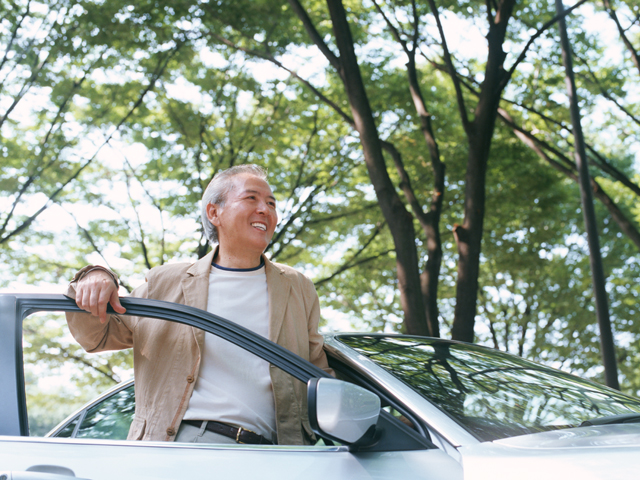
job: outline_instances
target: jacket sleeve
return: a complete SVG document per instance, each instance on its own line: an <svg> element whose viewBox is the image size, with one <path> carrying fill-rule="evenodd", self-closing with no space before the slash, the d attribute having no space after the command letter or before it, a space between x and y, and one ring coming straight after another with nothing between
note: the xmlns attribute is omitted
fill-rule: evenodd
<svg viewBox="0 0 640 480"><path fill-rule="evenodd" d="M124 349L133 347L133 330L137 318L125 315L108 315L107 320L104 324L100 323L99 318L88 313L66 312L66 318L71 334L80 345L89 353ZM77 273L64 294L70 298L75 299L75 288L79 276ZM134 290L131 295L136 297L147 298L147 282ZM115 273L105 270L116 278ZM88 271L86 267L79 272Z"/></svg>

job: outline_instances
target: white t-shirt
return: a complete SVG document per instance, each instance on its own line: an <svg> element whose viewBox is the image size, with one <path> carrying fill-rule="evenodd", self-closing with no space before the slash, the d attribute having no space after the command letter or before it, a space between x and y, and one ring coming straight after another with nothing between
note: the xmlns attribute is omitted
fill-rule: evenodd
<svg viewBox="0 0 640 480"><path fill-rule="evenodd" d="M272 440L276 439L275 407L268 362L219 337L205 332L205 345L197 381L184 418L188 420L214 420L250 429ZM246 270L225 269L214 264L210 273L207 311L232 321L268 338L269 320L269 304L265 269L264 265L256 269Z"/></svg>

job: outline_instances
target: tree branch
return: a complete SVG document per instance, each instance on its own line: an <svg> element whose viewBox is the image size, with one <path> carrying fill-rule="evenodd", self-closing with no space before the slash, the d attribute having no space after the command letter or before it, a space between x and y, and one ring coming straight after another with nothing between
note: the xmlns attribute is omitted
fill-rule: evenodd
<svg viewBox="0 0 640 480"><path fill-rule="evenodd" d="M408 48L405 40L403 40L397 27L396 28L382 9L379 4L377 0L372 0L374 5L376 9L383 18L392 35L401 46L407 56L411 57L412 53Z"/></svg>
<svg viewBox="0 0 640 480"><path fill-rule="evenodd" d="M350 269L386 255L394 251L393 249L384 251L369 257L355 261L366 249L381 231L387 222L383 222L376 225L376 227L365 243L352 255L350 259L341 266L333 273L329 276L313 283L317 286L326 283L342 273Z"/></svg>
<svg viewBox="0 0 640 480"><path fill-rule="evenodd" d="M215 33L211 33L212 37L228 46L256 57L270 62L282 69L286 71L292 76L301 82L325 103L328 105L342 117L349 125L354 126L354 120L334 102L316 88L307 80L301 77L294 71L288 68L268 53L261 52L238 45L231 41Z"/></svg>
<svg viewBox="0 0 640 480"><path fill-rule="evenodd" d="M616 25L621 38L624 44L631 55L632 56L632 60L640 74L640 56L638 52L629 40L625 32L620 23L615 10L611 4L609 0L603 0L604 7L607 12Z"/></svg>
<svg viewBox="0 0 640 480"><path fill-rule="evenodd" d="M577 8L589 0L579 0L576 4L569 8L565 9L563 13L555 16L541 27L535 34L531 36L529 40L512 66L508 71L503 81L504 85L508 83L513 75L518 65L524 60L529 49L537 39L559 20L559 19L568 15Z"/></svg>
<svg viewBox="0 0 640 480"><path fill-rule="evenodd" d="M34 170L20 188L4 221L2 227L0 227L0 233L4 233L10 220L22 197L30 186L41 176L43 172L56 162L59 157L59 154L48 162L42 164L46 153L46 148L53 131L59 125L58 122L66 108L67 104L75 94L76 90L78 90L88 75L99 62L102 58L102 53L97 61L91 65L84 73L81 79L75 82L72 88L64 99L60 105L56 114L50 125L45 137L41 143L40 149L40 153L36 162L43 165L36 165Z"/></svg>
<svg viewBox="0 0 640 480"><path fill-rule="evenodd" d="M467 133L469 132L470 124L460 83L458 78L458 74L453 64L452 56L449 51L441 21L439 15L437 7L434 0L428 0L429 5L437 25L437 26L442 43L445 64L447 68L447 72L452 80L456 93L458 108L463 127Z"/></svg>
<svg viewBox="0 0 640 480"><path fill-rule="evenodd" d="M23 14L18 22L16 22L15 26L11 33L11 37L5 48L5 52L3 56L2 61L0 61L0 70L1 72L8 59L9 54L17 37L17 34L22 24L27 17L30 13L31 0L29 0L27 3L24 14ZM0 85L0 91L3 86L3 81Z"/></svg>
<svg viewBox="0 0 640 480"><path fill-rule="evenodd" d="M295 13L302 22L304 27L314 44L319 48L321 52L333 67L340 73L341 71L341 66L340 59L335 55L324 41L319 33L316 29L307 13L298 0L289 0L289 3Z"/></svg>
<svg viewBox="0 0 640 480"><path fill-rule="evenodd" d="M506 111L499 109L499 116L514 132L519 139L533 150L537 155L566 176L570 178L577 183L578 179L575 164L558 152L563 161L564 165L550 158L538 145L545 145L545 148L552 148L538 139L532 134L524 130L516 125ZM640 251L640 233L634 224L628 220L626 216L612 199L606 193L593 177L590 182L594 196L598 198L607 209L620 228L635 245Z"/></svg>
<svg viewBox="0 0 640 480"><path fill-rule="evenodd" d="M575 57L579 59L584 66L586 67L589 74L591 84L596 86L600 92L602 96L613 103L626 115L637 125L640 126L640 118L637 117L627 109L604 88L599 80L588 64L586 60L582 58L578 55L574 53Z"/></svg>

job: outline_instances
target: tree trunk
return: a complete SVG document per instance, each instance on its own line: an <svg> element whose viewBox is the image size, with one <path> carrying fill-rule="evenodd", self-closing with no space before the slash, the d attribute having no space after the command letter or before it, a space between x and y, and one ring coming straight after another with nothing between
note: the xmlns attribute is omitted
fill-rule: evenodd
<svg viewBox="0 0 640 480"><path fill-rule="evenodd" d="M570 46L566 30L566 22L562 15L558 24L560 32L563 63L565 67L567 91L569 97L571 117L573 129L576 165L579 173L579 182L581 194L581 200L589 248L597 319L600 332L600 340L606 383L610 387L620 389L618 379L615 349L608 307L608 300L605 285L606 281L603 267L593 201L591 193L591 181L589 173L584 140L581 125L581 120L573 70L573 66ZM560 15L565 10L561 0L555 0L556 9Z"/></svg>
<svg viewBox="0 0 640 480"><path fill-rule="evenodd" d="M407 65L410 91L420 122L422 132L428 147L434 179L434 189L428 214L418 216L425 235L428 256L425 268L421 275L421 286L426 309L426 319L430 337L440 337L439 322L438 287L443 254L440 233L440 221L444 198L445 184L445 164L441 161L439 150L431 124L431 116L427 110L417 77L414 49Z"/></svg>
<svg viewBox="0 0 640 480"><path fill-rule="evenodd" d="M339 51L339 73L343 81L363 150L365 163L382 212L389 226L395 245L398 284L407 333L423 335L428 334L423 300L422 295L415 233L412 215L407 211L388 174L380 140L359 68L351 34L344 9L341 0L326 0L332 22L335 38Z"/></svg>
<svg viewBox="0 0 640 480"><path fill-rule="evenodd" d="M508 22L511 17L515 0L503 0L498 6L495 16L489 14L488 56L484 79L472 122L467 122L463 111L463 122L465 126L469 147L466 177L464 215L463 224L454 226L454 236L456 240L459 256L455 316L452 329L452 338L460 341L473 342L475 318L477 306L479 269L485 207L485 187L487 166L500 97L508 81L508 76L504 69L505 54L503 47Z"/></svg>
<svg viewBox="0 0 640 480"><path fill-rule="evenodd" d="M477 305L479 268L485 205L485 181L489 142L485 142L487 151L483 151L475 145L479 142L469 140L469 146L470 150L467 164L465 192L464 219L463 224L454 226L454 237L456 241L458 252L458 275L457 282L455 315L451 334L453 339L472 343L474 339L474 325Z"/></svg>

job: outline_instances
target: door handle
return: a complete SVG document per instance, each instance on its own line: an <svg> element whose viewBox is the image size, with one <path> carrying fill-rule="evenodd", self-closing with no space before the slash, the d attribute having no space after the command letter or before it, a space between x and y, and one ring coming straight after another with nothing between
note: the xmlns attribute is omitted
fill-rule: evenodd
<svg viewBox="0 0 640 480"><path fill-rule="evenodd" d="M25 471L0 471L0 480L90 480L76 477L74 472L70 468L54 465L35 465L30 467Z"/></svg>
<svg viewBox="0 0 640 480"><path fill-rule="evenodd" d="M48 473L39 472L21 471L5 471L0 473L0 480L89 480L87 479L81 479L77 477L73 476L63 475Z"/></svg>

